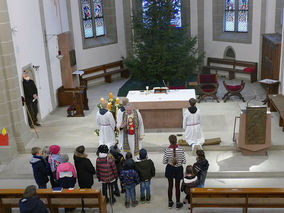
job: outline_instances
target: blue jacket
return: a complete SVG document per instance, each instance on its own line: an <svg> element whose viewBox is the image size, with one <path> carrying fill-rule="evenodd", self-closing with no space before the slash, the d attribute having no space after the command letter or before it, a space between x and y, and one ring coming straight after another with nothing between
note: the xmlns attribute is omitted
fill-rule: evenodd
<svg viewBox="0 0 284 213"><path fill-rule="evenodd" d="M47 183L49 181L48 176L48 171L44 159L40 156L33 155L30 161L31 164L33 169L34 178L37 184L39 185L43 185Z"/></svg>
<svg viewBox="0 0 284 213"><path fill-rule="evenodd" d="M121 180L123 185L130 185L134 183L137 184L139 183L139 177L137 172L133 169L128 170L124 169L123 169L121 173Z"/></svg>
<svg viewBox="0 0 284 213"><path fill-rule="evenodd" d="M24 198L19 201L19 203L20 213L48 213L48 211L44 204L39 198L40 197L37 197L33 198L27 198L29 199Z"/></svg>

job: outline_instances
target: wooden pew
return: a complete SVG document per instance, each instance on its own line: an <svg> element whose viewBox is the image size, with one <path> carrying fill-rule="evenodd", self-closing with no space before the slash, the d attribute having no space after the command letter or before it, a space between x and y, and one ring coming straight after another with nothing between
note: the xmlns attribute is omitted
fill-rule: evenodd
<svg viewBox="0 0 284 213"><path fill-rule="evenodd" d="M82 208L81 198L85 199L84 200L84 206L87 208L98 208L100 213L107 213L106 202L105 198L98 189L77 189L71 190L65 189L61 192L53 192L52 189L37 189L37 193L40 198L45 204L47 208L49 208L51 213L58 213L58 208ZM0 189L0 213L5 213L12 212L10 208L19 208L19 201L22 197L25 189Z"/></svg>
<svg viewBox="0 0 284 213"><path fill-rule="evenodd" d="M219 208L242 208L244 213L248 213L248 208L284 208L284 188L192 188L190 194L191 208L190 212L193 213L193 209L198 207Z"/></svg>
<svg viewBox="0 0 284 213"><path fill-rule="evenodd" d="M235 73L249 74L250 75L250 79L252 83L257 81L257 63L255 62L242 61L230 59L225 59L208 57L207 60L207 65L203 68L210 70L221 71L225 71L229 72L229 78L230 80L235 78ZM255 70L252 72L246 72L244 68L251 68Z"/></svg>
<svg viewBox="0 0 284 213"><path fill-rule="evenodd" d="M105 78L105 82L110 83L112 82L112 77L111 79L112 74L119 73L121 73L121 77L126 78L130 77L129 76L129 72L127 68L125 68L122 61L117 61L111 63L85 69L84 70L83 69L84 73L83 75L80 75L80 85L83 86L87 86L87 82L90 80L92 80L103 77Z"/></svg>
<svg viewBox="0 0 284 213"><path fill-rule="evenodd" d="M268 104L269 102L270 111L273 112L278 111L279 113L279 126L282 127L282 131L284 132L284 127L283 123L284 115L284 96L280 94L276 95L268 95L269 100Z"/></svg>

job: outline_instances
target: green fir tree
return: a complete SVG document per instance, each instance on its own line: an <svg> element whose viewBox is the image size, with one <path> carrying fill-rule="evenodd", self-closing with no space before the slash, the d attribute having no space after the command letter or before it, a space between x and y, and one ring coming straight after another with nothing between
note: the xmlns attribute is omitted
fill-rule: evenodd
<svg viewBox="0 0 284 213"><path fill-rule="evenodd" d="M133 77L137 80L155 82L161 82L161 80L165 80L167 82L186 81L203 59L203 55L198 57L198 51L196 47L197 39L189 37L186 31L187 26L183 26L180 28L176 28L171 22L177 12L176 8L180 7L179 1L167 0L148 0L144 6L144 10L135 11L132 21L132 26L134 33L133 55L129 57L125 60L125 63L131 72Z"/></svg>

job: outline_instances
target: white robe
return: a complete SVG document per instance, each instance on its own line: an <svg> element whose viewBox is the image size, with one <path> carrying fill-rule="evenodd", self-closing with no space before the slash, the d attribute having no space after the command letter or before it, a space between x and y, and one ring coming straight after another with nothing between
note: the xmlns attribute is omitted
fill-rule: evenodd
<svg viewBox="0 0 284 213"><path fill-rule="evenodd" d="M122 112L119 110L117 114L117 127L119 130L119 143L118 147L120 148L121 152L124 156L125 158L126 153L123 148L123 144L124 136L123 130L120 130L120 127L123 122L123 112ZM139 155L134 156L135 146L135 134L137 134L136 131L134 135L131 135L127 134L128 138L129 147L132 154L133 160L136 161L139 156ZM144 136L144 128L142 116L138 110L136 110L138 115L138 124L139 122L138 136L140 139L140 136ZM142 144L141 140L138 140L138 146L139 150L142 149ZM127 120L128 122L128 119Z"/></svg>
<svg viewBox="0 0 284 213"><path fill-rule="evenodd" d="M189 112L188 108L184 113L183 118L183 129L185 129L185 138L186 142L190 145L195 144L201 145L204 143L204 139L201 126L200 123L201 122L200 115L200 111L199 109L194 113Z"/></svg>
<svg viewBox="0 0 284 213"><path fill-rule="evenodd" d="M116 140L115 139L115 132L114 134L115 126L115 121L113 116L111 112L107 112L103 115L102 116L98 110L97 115L97 124L99 127L99 145L105 144L106 145L110 148L110 146L115 145Z"/></svg>

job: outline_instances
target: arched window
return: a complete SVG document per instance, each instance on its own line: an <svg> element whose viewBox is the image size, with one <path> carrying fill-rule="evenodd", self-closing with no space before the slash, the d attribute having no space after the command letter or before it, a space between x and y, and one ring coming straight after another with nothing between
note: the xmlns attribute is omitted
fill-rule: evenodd
<svg viewBox="0 0 284 213"><path fill-rule="evenodd" d="M92 38L101 36L105 35L104 17L103 14L103 5L102 0L81 0L81 6L84 35L85 38Z"/></svg>
<svg viewBox="0 0 284 213"><path fill-rule="evenodd" d="M225 5L224 10L225 8L224 15L224 31L227 32L248 32L248 0L225 0Z"/></svg>

